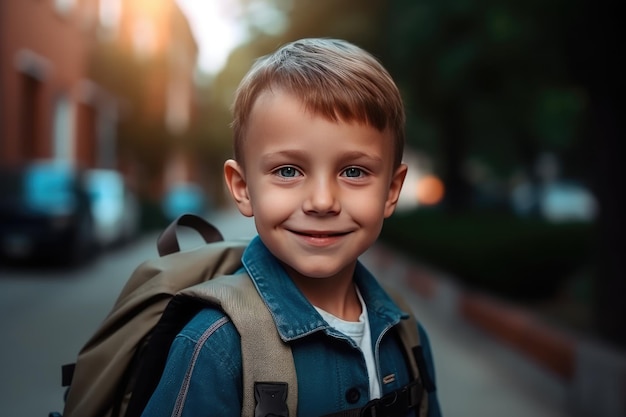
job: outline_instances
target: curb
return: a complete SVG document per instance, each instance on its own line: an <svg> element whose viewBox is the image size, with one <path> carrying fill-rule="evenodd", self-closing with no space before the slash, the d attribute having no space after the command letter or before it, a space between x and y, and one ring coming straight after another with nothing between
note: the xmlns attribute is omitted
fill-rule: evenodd
<svg viewBox="0 0 626 417"><path fill-rule="evenodd" d="M563 380L570 380L574 377L576 364L575 341L566 335L541 323L537 318L524 310L507 305L501 302L480 294L465 293L461 296L459 308L461 317L503 342L519 351L542 367Z"/></svg>
<svg viewBox="0 0 626 417"><path fill-rule="evenodd" d="M376 244L368 253L368 258L373 267L382 271L399 273L405 285L421 298L430 301L445 318L465 322L514 350L562 382L566 388L569 410L575 417L626 417L626 353L618 351L597 341L569 334L562 330L546 323L529 311L483 293L464 290L443 274L400 256L380 243Z"/></svg>

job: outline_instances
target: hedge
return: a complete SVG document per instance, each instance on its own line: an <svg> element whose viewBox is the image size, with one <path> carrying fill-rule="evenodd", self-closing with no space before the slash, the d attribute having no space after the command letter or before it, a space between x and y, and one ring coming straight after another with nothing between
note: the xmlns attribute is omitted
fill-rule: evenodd
<svg viewBox="0 0 626 417"><path fill-rule="evenodd" d="M579 222L565 223L552 223L536 218L519 218L506 213L468 212L454 214L435 210L418 209L410 212L395 214L385 222L380 240L413 258L449 273L467 287L480 289L517 300L539 300L551 297L572 274L593 262L592 249L592 224Z"/></svg>

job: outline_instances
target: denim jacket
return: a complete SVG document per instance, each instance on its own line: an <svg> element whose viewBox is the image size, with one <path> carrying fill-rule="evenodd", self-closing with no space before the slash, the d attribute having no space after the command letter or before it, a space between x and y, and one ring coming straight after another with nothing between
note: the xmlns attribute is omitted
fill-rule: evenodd
<svg viewBox="0 0 626 417"><path fill-rule="evenodd" d="M352 340L330 327L298 289L275 258L257 236L246 249L242 258L243 264L274 318L280 337L291 345L298 380L298 417L317 417L333 412L364 406L369 400L369 383L364 357ZM175 338L160 382L142 415L144 417L175 416L186 417L240 417L242 400L242 362L239 336L234 326L220 310L207 308L198 313ZM399 341L389 330L406 315L393 302L362 264L358 262L354 278L367 307L370 323L373 349L383 395L409 383L410 376ZM435 376L430 346L424 329L420 326L419 331L428 370L433 381ZM441 415L436 393L429 394L429 417L437 417Z"/></svg>

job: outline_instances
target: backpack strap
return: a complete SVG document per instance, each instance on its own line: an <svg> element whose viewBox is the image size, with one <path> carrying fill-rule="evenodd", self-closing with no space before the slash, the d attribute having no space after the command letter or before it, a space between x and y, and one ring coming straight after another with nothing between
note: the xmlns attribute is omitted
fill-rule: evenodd
<svg viewBox="0 0 626 417"><path fill-rule="evenodd" d="M219 306L229 317L237 329L241 337L243 384L243 395L242 416L264 417L268 415L285 416L296 416L298 394L295 367L290 346L280 338L274 320L265 304L259 295L251 279L246 273L220 277L184 290L179 294L204 299ZM275 412L266 410L270 404L280 409L286 403L290 414L285 414L279 410ZM287 394L285 402L275 402L276 397L284 398ZM255 411L255 397L259 400ZM285 389L290 391L286 394ZM268 402L273 399L273 403Z"/></svg>
<svg viewBox="0 0 626 417"><path fill-rule="evenodd" d="M420 341L418 329L418 324L409 306L401 296L389 288L385 288L398 306L409 314L408 318L401 321L397 327L397 331L406 353L406 358L410 365L412 376L414 381L419 381L422 389L421 401L419 408L419 412L415 412L417 416L426 416L428 409L428 393L434 391L435 387L427 370L422 347Z"/></svg>
<svg viewBox="0 0 626 417"><path fill-rule="evenodd" d="M224 240L222 235L217 228L203 218L193 214L183 214L170 223L159 236L157 240L157 249L160 256L168 255L173 253L180 252L180 247L176 233L178 226L185 226L191 228L199 233L206 243L210 243Z"/></svg>

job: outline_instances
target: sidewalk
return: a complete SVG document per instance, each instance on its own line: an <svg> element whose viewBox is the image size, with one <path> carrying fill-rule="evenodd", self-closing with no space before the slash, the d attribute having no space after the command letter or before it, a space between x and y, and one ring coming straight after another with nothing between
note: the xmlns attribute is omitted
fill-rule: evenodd
<svg viewBox="0 0 626 417"><path fill-rule="evenodd" d="M565 333L544 323L531 313L482 294L461 291L450 277L411 261L378 244L363 256L363 261L377 276L392 280L392 284L410 298L416 314L428 330L435 354L440 399L445 416L521 416L626 417L626 356L596 342Z"/></svg>

